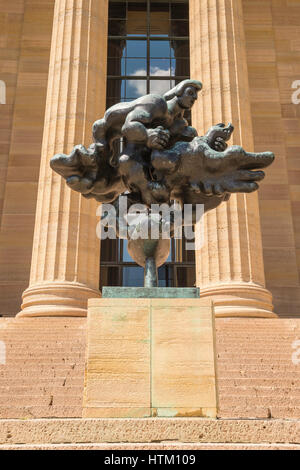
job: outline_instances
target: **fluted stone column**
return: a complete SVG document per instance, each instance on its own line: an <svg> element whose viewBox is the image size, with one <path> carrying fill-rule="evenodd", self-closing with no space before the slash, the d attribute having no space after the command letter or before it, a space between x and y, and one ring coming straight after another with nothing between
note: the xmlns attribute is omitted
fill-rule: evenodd
<svg viewBox="0 0 300 470"><path fill-rule="evenodd" d="M99 296L99 274L100 242L96 235L96 202L83 198L80 194L70 190L63 179L49 168L49 160L55 153L69 153L74 145L82 143L88 146L92 140L92 123L105 112L106 86L107 24L108 0L56 0L55 5L48 84L37 206L30 280L30 285L24 293L21 316L32 316L61 315L80 316L86 314L87 299Z"/></svg>
<svg viewBox="0 0 300 470"><path fill-rule="evenodd" d="M253 141L245 44L242 4L242 0L190 0L191 77L203 81L203 91L193 109L193 123L201 136L212 124L233 122L235 128L232 144L241 145L249 151L253 151ZM241 194L231 196L230 201L204 216L204 247L196 253L197 284L201 289L201 295L213 298L217 316L275 316L272 312L272 296L265 286L264 270L258 200L258 194L249 195Z"/></svg>

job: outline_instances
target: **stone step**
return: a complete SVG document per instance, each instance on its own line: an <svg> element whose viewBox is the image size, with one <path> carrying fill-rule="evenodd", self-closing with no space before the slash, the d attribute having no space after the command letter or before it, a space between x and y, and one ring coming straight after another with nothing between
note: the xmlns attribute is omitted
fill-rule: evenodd
<svg viewBox="0 0 300 470"><path fill-rule="evenodd" d="M63 382L55 386L51 384L47 380L46 385L34 384L33 385L32 381L26 386L12 385L0 386L0 399L7 394L15 396L27 397L28 396L42 396L47 394L60 395L75 395L77 396L83 393L83 384L75 385L63 385Z"/></svg>
<svg viewBox="0 0 300 470"><path fill-rule="evenodd" d="M55 368L50 370L34 370L34 374L32 371L25 371L21 374L22 378L29 379L37 381L47 378L48 380L59 379L72 378L76 378L81 377L83 382L83 377L84 371L76 371L67 369L56 370ZM13 370L6 373L5 375L1 376L1 370L0 373L0 383L3 384L7 380L9 381L14 379L16 375L20 375L20 372L17 370Z"/></svg>
<svg viewBox="0 0 300 470"><path fill-rule="evenodd" d="M62 364L48 365L41 365L38 369L36 365L25 368L27 369L23 369L20 367L6 367L7 370L0 370L0 377L10 377L14 378L17 374L25 377L29 376L33 376L37 377L42 376L51 376L55 377L56 376L61 377L67 374L70 374L78 372L83 373L83 367L74 363L74 366L67 367Z"/></svg>
<svg viewBox="0 0 300 470"><path fill-rule="evenodd" d="M19 419L40 418L60 418L64 417L71 418L79 418L82 414L82 406L75 405L75 406L70 405L66 404L68 405L56 406L15 406L8 405L4 406L0 406L0 424L2 419Z"/></svg>
<svg viewBox="0 0 300 470"><path fill-rule="evenodd" d="M291 406L300 407L300 397L294 396L282 396L276 397L268 395L266 396L256 395L250 394L246 396L239 396L238 401L237 400L237 394L229 395L225 394L220 400L220 404L224 406L229 404L234 407L236 405L240 407L243 406L247 407L248 406Z"/></svg>
<svg viewBox="0 0 300 470"><path fill-rule="evenodd" d="M78 376L70 375L64 377L56 378L52 379L50 383L48 378L43 378L39 377L35 384L41 387L50 386L57 387L70 385L70 387L75 387L79 386L83 387L83 378L82 374L78 374ZM27 388L32 386L33 384L32 378L24 377L14 377L9 379L5 378L0 379L1 385L3 387L9 386L10 387L22 387Z"/></svg>
<svg viewBox="0 0 300 470"><path fill-rule="evenodd" d="M300 379L295 378L295 377L289 380L284 379L272 378L264 378L260 377L259 379L247 378L238 378L232 379L225 377L220 377L219 375L218 381L219 387L224 386L232 386L237 387L241 386L250 387L258 387L256 386L262 387L266 386L267 387L278 387L279 389L283 388L287 386L296 387L300 387Z"/></svg>
<svg viewBox="0 0 300 470"><path fill-rule="evenodd" d="M84 367L84 361L81 357L77 359L76 357L68 358L63 357L45 358L36 359L34 358L25 358L21 359L17 358L12 358L8 356L6 360L5 366L15 369L26 367L27 368L36 368L38 362L41 361L40 367L47 368L54 366L58 369L61 368L66 368L75 366L76 367Z"/></svg>
<svg viewBox="0 0 300 470"><path fill-rule="evenodd" d="M235 362L230 364L218 361L218 369L222 374L226 374L227 372L234 371L242 371L242 372L246 371L249 373L257 371L261 372L261 377L266 372L275 372L281 376L286 372L289 373L293 373L297 376L297 366L292 364L284 363L286 364L280 363L276 363L271 364L266 362L256 362L258 363L253 362L249 363L241 362L242 363Z"/></svg>
<svg viewBox="0 0 300 470"><path fill-rule="evenodd" d="M51 417L59 416L80 417L82 413L81 403L83 390L85 353L86 318L28 318L26 319L0 319L0 341L6 342L7 365L0 365L0 404L0 416L10 418ZM300 396L300 381L299 366L292 365L293 342L300 337L300 320L216 319L217 331L218 374L220 410L219 417L252 417L266 418L272 416L295 418L300 416L299 400Z"/></svg>
<svg viewBox="0 0 300 470"><path fill-rule="evenodd" d="M291 370L287 367L286 369L281 370L262 367L260 368L257 364L256 368L249 368L244 365L239 369L237 368L234 369L218 368L219 376L225 378L238 378L242 377L249 378L269 378L278 377L278 375L283 375L287 379L293 380L297 371L295 370Z"/></svg>
<svg viewBox="0 0 300 470"><path fill-rule="evenodd" d="M82 396L70 394L66 395L58 394L60 395L46 395L42 394L34 396L35 395L30 396L24 395L26 396L15 395L9 394L11 395L2 395L0 398L0 406L7 406L5 405L20 407L24 406L26 403L26 408L34 406L64 406L62 405L71 406L82 406Z"/></svg>
<svg viewBox="0 0 300 470"><path fill-rule="evenodd" d="M293 405L289 407L283 406L271 406L267 407L253 406L223 406L221 403L218 413L218 417L225 419L230 419L235 418L242 419L246 418L251 419L263 419L267 418L269 419L273 418L278 419L295 419L300 418L300 407L294 407Z"/></svg>
<svg viewBox="0 0 300 470"><path fill-rule="evenodd" d="M266 420L262 419L232 419L178 418L163 418L79 419L28 419L24 420L6 419L0 420L0 445L15 444L45 445L58 444L107 444L111 446L115 444L128 445L145 443L155 445L159 444L174 445L182 443L195 445L205 443L215 444L219 443L226 444L258 444L262 445L279 444L300 444L300 422L295 420L270 419Z"/></svg>
<svg viewBox="0 0 300 470"><path fill-rule="evenodd" d="M260 357L255 360L253 357L248 359L243 357L239 361L237 357L233 357L230 359L226 360L222 358L218 360L219 367L228 368L232 369L235 365L239 367L255 368L260 367L262 371L263 368L270 369L285 370L292 369L297 369L297 365L293 364L291 354L288 359L284 360L283 359L275 358L272 360L268 358L262 358Z"/></svg>
<svg viewBox="0 0 300 470"><path fill-rule="evenodd" d="M112 444L107 443L101 444L96 443L84 444L80 443L76 444L38 444L34 445L26 444L14 444L0 445L0 450L41 450L55 450L59 451L66 450L107 450L111 451L120 450L168 450L172 451L181 450L217 450L232 450L243 451L247 450L256 451L273 451L277 450L294 451L300 451L300 444L248 444L212 443L197 443L189 444L180 442L176 443L167 443L160 443L150 444L144 443L122 444L124 443ZM160 457L162 459L162 463L164 463L164 457ZM142 459L147 459L148 457L143 456ZM155 455L151 455L152 460ZM159 462L159 456L156 461Z"/></svg>
<svg viewBox="0 0 300 470"><path fill-rule="evenodd" d="M227 360L231 358L240 357L254 359L267 358L274 359L278 358L284 360L288 359L292 356L293 349L290 344L286 350L281 349L280 351L276 352L267 349L263 351L257 351L253 352L237 350L235 353L233 350L225 351L218 351L217 354L220 359Z"/></svg>
<svg viewBox="0 0 300 470"><path fill-rule="evenodd" d="M294 387L271 387L261 386L257 387L243 386L238 387L222 386L219 385L218 389L220 394L223 396L236 396L237 393L240 396L253 396L251 395L260 396L274 396L277 398L279 394L282 396L290 395L288 396L295 396L296 398L300 397L300 388Z"/></svg>

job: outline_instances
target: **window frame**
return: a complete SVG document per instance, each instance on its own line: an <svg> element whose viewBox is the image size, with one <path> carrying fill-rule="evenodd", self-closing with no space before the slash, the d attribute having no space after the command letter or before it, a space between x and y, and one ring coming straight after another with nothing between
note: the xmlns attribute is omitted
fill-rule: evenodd
<svg viewBox="0 0 300 470"><path fill-rule="evenodd" d="M146 94L150 93L150 82L154 80L160 81L167 80L173 81L176 84L181 81L189 78L190 74L184 75L178 75L174 74L158 76L151 75L151 61L152 57L150 55L151 41L168 41L170 45L170 55L166 58L170 60L170 71L172 71L172 60L177 59L171 56L171 41L189 41L189 36L160 36L151 34L151 0L146 0L147 6L147 30L145 35L114 35L108 34L108 46L110 40L129 41L140 40L147 41L146 48L146 75L139 75L141 76L122 74L121 75L115 74L113 75L107 74L107 82L109 85L109 80L121 80L120 92L121 96L122 82L124 79L124 99L107 95L107 102L112 101L110 105L123 101L129 100L126 95L126 82L129 80L146 80ZM100 265L100 284L102 280L101 269L114 268L118 273L115 285L123 286L123 268L128 267L139 267L134 261L123 261L123 253L124 245L123 240L116 239L114 250L116 254L116 260L108 261L101 260ZM179 287L177 273L180 268L195 268L195 255L193 251L192 261L180 261L176 260L176 244L177 240L171 239L170 245L171 260L166 262L163 266L167 271L170 270L170 276L167 277L166 284L167 287ZM171 11L173 4L172 0L156 3L165 3L169 5L169 21L172 22ZM128 4L135 2L126 1L126 18L109 18L109 20L123 20L127 21ZM111 57L108 53L108 59L122 60L122 57ZM127 49L124 59L128 60ZM189 61L189 57L183 57L182 59ZM119 2L110 0L110 4ZM182 238L181 242L182 244L186 241ZM174 21L181 21L175 17ZM181 4L189 2L187 1L182 1ZM169 279L171 279L171 285L169 285ZM188 21L188 19L183 19L183 21ZM136 59L141 59L141 57L136 57ZM129 59L135 59L130 56ZM114 240L109 241L114 243Z"/></svg>

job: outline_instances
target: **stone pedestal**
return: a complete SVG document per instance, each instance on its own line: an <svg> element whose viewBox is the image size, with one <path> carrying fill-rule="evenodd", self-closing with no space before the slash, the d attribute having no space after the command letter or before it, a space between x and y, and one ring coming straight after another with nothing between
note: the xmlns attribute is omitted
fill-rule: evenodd
<svg viewBox="0 0 300 470"><path fill-rule="evenodd" d="M177 299L155 298L150 299L142 298L104 298L88 300L88 324L83 417L186 417L190 416L207 417L216 417L217 406L214 325L213 303L208 299L186 298Z"/></svg>

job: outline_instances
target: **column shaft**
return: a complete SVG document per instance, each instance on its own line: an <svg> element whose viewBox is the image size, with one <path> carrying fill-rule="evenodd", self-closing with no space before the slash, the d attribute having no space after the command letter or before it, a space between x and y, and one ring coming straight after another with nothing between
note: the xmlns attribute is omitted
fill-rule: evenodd
<svg viewBox="0 0 300 470"><path fill-rule="evenodd" d="M69 153L74 145L83 143L88 146L92 140L92 125L95 120L102 116L105 110L106 93L107 16L108 0L56 0L55 6L50 61L45 119L35 227L31 268L30 285L23 295L22 316L49 315L86 315L87 299L99 296L99 276L100 242L96 235L96 202L83 198L80 194L70 190L63 179L49 168L49 160L55 153Z"/></svg>
<svg viewBox="0 0 300 470"><path fill-rule="evenodd" d="M245 43L242 4L241 0L190 0L191 78L203 81L203 91L193 110L193 124L202 135L210 126L222 122L232 122L235 127L232 144L241 145L248 151L253 151L253 140ZM204 222L205 242L203 248L196 253L197 284L201 289L201 295L210 297L215 301L216 316L275 316L272 312L272 296L265 288L265 283L258 200L258 194L244 194L232 195L229 202L206 214Z"/></svg>

